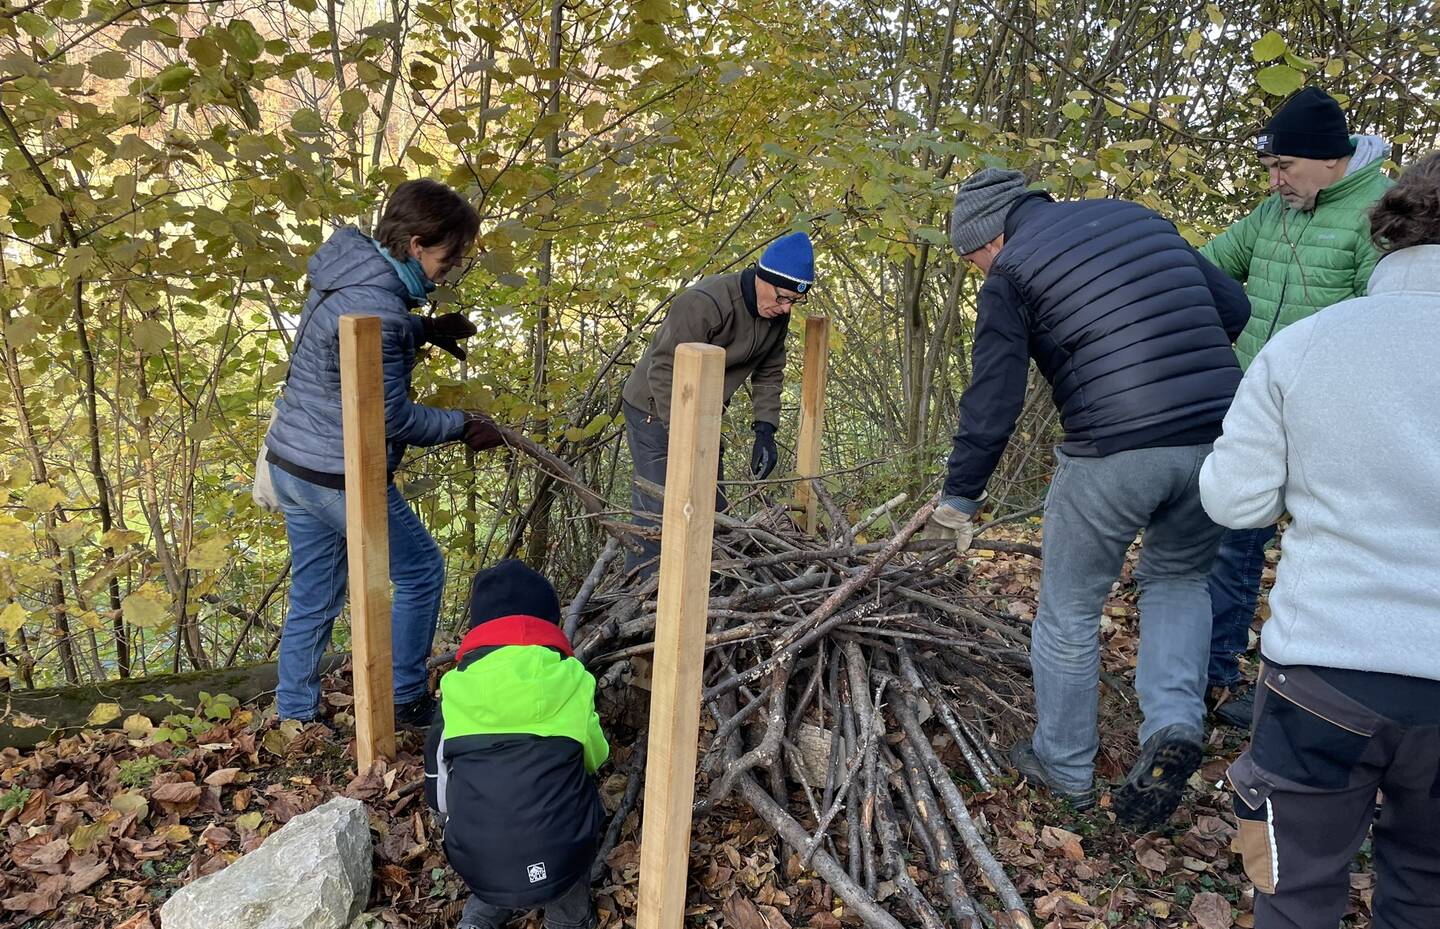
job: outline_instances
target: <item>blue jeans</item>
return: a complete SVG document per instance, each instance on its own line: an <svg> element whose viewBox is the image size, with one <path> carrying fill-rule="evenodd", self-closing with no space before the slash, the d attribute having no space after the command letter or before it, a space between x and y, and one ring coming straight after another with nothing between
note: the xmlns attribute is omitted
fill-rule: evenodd
<svg viewBox="0 0 1440 929"><path fill-rule="evenodd" d="M279 717L306 720L316 717L321 694L318 667L347 594L348 570L344 491L319 486L276 467L272 469L273 483L284 513L292 563L289 605L279 649L277 708ZM390 573L394 591L392 609L392 665L394 701L400 705L420 698L427 693L428 673L426 665L435 632L444 584L444 560L437 544L393 484L388 489L388 530Z"/></svg>
<svg viewBox="0 0 1440 929"><path fill-rule="evenodd" d="M1222 530L1207 517L1199 500L1198 473L1210 445L1128 450L1101 458L1072 457L1057 451L1059 465L1047 494L1043 519L1044 553L1040 593L1031 646L1037 717L1033 748L1059 790L1081 794L1092 787L1094 758L1098 748L1099 629L1104 603L1123 566L1125 553L1143 529L1144 538L1136 576L1140 586L1140 632L1136 687L1143 715L1140 743L1165 726L1182 724L1199 734L1203 731L1205 671L1212 616L1206 582Z"/></svg>
<svg viewBox="0 0 1440 929"><path fill-rule="evenodd" d="M1248 649L1248 633L1256 611L1264 562L1264 549L1277 532L1275 525L1258 529L1225 530L1208 582L1213 614L1213 624L1207 682L1212 687L1232 687L1242 681L1237 656Z"/></svg>

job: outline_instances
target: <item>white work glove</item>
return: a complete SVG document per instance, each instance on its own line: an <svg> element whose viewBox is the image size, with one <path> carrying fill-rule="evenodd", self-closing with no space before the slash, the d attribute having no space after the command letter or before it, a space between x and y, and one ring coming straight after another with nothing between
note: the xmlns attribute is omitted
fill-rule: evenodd
<svg viewBox="0 0 1440 929"><path fill-rule="evenodd" d="M962 555L970 548L976 528L972 514L966 513L960 504L972 502L959 497L946 497L938 504L931 517L930 521L942 530L944 534L953 538L958 555Z"/></svg>

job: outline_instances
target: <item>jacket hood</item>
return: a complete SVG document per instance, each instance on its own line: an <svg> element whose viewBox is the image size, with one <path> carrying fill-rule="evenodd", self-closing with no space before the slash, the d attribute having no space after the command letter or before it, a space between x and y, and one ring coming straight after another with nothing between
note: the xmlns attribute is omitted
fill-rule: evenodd
<svg viewBox="0 0 1440 929"><path fill-rule="evenodd" d="M1385 255L1377 264L1371 276L1368 287L1368 294L1372 296L1381 294L1402 292L1440 294L1440 244L1427 244L1402 249Z"/></svg>
<svg viewBox="0 0 1440 929"><path fill-rule="evenodd" d="M1375 135L1362 135L1354 137L1356 148L1346 169L1346 176L1356 174L1373 163L1383 160L1388 157L1391 151L1391 144L1382 137Z"/></svg>
<svg viewBox="0 0 1440 929"><path fill-rule="evenodd" d="M365 286L378 287L393 293L408 304L412 303L405 286L393 268L377 250L372 239L350 225L338 230L312 255L307 264L307 271L312 289L326 291L352 286Z"/></svg>
<svg viewBox="0 0 1440 929"><path fill-rule="evenodd" d="M556 654L548 648L518 646L504 648L483 657L463 669L453 669L442 677L441 684L447 724L447 740L452 734L499 733L564 734L565 724L575 716L577 706L588 706L593 699L594 679L576 659Z"/></svg>

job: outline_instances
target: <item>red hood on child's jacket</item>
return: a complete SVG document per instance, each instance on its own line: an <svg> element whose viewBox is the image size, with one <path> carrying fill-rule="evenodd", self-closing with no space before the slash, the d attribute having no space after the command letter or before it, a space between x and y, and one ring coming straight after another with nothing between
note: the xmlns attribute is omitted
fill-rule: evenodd
<svg viewBox="0 0 1440 929"><path fill-rule="evenodd" d="M464 638L456 654L456 662L460 661L467 652L480 647L533 645L555 648L567 657L574 657L573 648L561 628L553 623L537 617L517 614L493 619L471 629Z"/></svg>

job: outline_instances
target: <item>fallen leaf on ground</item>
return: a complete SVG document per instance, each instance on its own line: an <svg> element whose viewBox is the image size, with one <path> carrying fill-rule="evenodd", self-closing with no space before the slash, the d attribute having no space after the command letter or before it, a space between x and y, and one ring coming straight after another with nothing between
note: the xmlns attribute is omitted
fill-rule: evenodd
<svg viewBox="0 0 1440 929"><path fill-rule="evenodd" d="M1233 924L1232 911L1229 901L1220 894L1206 891L1196 895L1190 906L1190 912L1201 929L1231 929Z"/></svg>

